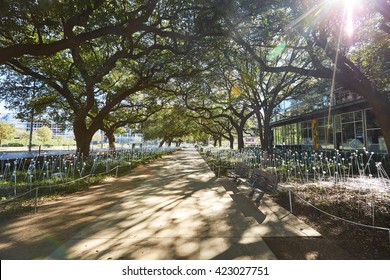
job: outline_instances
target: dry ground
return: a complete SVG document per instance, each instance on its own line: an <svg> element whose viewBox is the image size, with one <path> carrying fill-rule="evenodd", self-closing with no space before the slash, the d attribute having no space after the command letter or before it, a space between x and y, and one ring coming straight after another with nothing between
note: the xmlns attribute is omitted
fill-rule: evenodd
<svg viewBox="0 0 390 280"><path fill-rule="evenodd" d="M296 216L319 232L323 237L325 246L328 242L336 244L350 254L352 259L357 260L363 259L370 260L390 260L390 231L373 229L355 225L329 216L314 209L305 203L293 196L293 212ZM315 205L319 205L321 209L338 217L359 223L368 225L372 225L372 212L367 202L376 197L371 193L367 193L349 190L344 188L336 188L324 189L315 184L311 185L295 188L295 192L301 197ZM390 206L387 199L378 199L377 196L375 212L375 226L387 228L390 228ZM283 241L278 240L280 248L278 257L282 259L300 259L299 253L295 254L293 248L307 245L304 244L318 241L298 242L294 241L289 245L290 240L284 239ZM284 208L289 209L289 199L286 192L275 196L274 200ZM283 250L282 243L286 243L285 248L290 246L291 250ZM326 251L328 248L322 248Z"/></svg>

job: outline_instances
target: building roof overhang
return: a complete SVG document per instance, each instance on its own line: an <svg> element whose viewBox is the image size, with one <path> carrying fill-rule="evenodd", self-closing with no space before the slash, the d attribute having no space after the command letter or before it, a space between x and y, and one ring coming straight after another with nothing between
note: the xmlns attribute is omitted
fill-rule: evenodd
<svg viewBox="0 0 390 280"><path fill-rule="evenodd" d="M276 127L309 120L316 118L321 118L335 115L354 111L358 110L367 109L369 108L367 101L363 99L356 100L341 104L331 106L331 107L315 110L298 115L286 117L284 119L273 122L269 125L272 127Z"/></svg>

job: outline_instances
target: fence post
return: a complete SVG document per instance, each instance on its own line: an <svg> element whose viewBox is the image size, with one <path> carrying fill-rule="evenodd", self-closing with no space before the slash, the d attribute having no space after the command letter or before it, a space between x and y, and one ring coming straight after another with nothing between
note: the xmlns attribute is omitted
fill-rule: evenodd
<svg viewBox="0 0 390 280"><path fill-rule="evenodd" d="M39 187L38 186L35 190L35 197L34 210L34 214L38 213L37 212L37 201L38 191Z"/></svg>
<svg viewBox="0 0 390 280"><path fill-rule="evenodd" d="M291 188L288 188L289 196L290 211L291 214L293 212L292 203L292 199Z"/></svg>
<svg viewBox="0 0 390 280"><path fill-rule="evenodd" d="M13 171L13 176L12 174L14 181L14 195L16 198L17 192L17 176L16 178L17 174L16 171Z"/></svg>

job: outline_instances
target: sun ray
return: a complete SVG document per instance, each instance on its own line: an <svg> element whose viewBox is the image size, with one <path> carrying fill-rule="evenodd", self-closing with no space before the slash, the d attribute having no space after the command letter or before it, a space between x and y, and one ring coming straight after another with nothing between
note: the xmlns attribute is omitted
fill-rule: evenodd
<svg viewBox="0 0 390 280"><path fill-rule="evenodd" d="M345 30L347 34L347 35L351 36L353 34L354 30L353 21L352 12L353 11L349 10L348 9L347 14L345 28Z"/></svg>

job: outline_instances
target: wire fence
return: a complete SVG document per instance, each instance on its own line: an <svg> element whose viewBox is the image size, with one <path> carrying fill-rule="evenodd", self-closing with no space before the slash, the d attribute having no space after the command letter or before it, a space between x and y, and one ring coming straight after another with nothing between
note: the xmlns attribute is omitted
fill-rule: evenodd
<svg viewBox="0 0 390 280"><path fill-rule="evenodd" d="M282 150L276 150L272 153L257 148L245 149L240 151L236 150L216 148L212 147L201 147L200 150L206 157L214 158L214 165L233 167L237 162L241 162L251 166L253 168L259 168L277 173L282 179L287 180L291 178L300 180L303 182L316 181L320 180L325 181L344 182L350 178L358 176L363 176L374 177L382 179L390 179L385 170L385 165L388 159L388 155L378 154L364 150L346 151L340 151L336 150L317 152Z"/></svg>
<svg viewBox="0 0 390 280"><path fill-rule="evenodd" d="M248 164L252 169L259 168L278 175L279 180L283 181L287 186L291 186L294 182L301 185L310 184L320 186L326 184L330 193L332 193L332 187L336 186L350 190L356 190L363 193L371 192L376 194L382 205L386 205L390 208L390 179L384 168L384 164L380 160L385 160L385 157L364 151L353 151L348 154L337 151L327 153L315 152L311 153L306 151L276 151L273 155L259 149L250 149L241 151L221 149L212 147L203 148L198 149L210 165L217 177L220 177L225 169L233 169L238 162ZM342 221L355 226L388 232L390 245L390 227L377 226L375 220L376 204L374 200L367 203L370 207L372 221L372 225L366 224L343 218L337 215L328 212L315 205L294 191L292 187L288 187L290 212L293 213L293 197L295 197L313 209L334 219Z"/></svg>
<svg viewBox="0 0 390 280"><path fill-rule="evenodd" d="M295 192L289 188L288 192L289 194L289 199L290 213L293 213L293 201L292 197L293 195L296 197L305 204L309 206L317 211L322 213L323 214L336 220L342 221L349 224L360 227L373 229L376 230L384 231L388 232L389 242L389 246L390 244L390 228L386 227L375 226L375 203L371 203L372 213L372 221L373 225L369 225L354 221L346 219L330 213L323 210L311 203L306 200Z"/></svg>
<svg viewBox="0 0 390 280"><path fill-rule="evenodd" d="M110 175L114 170L115 172L115 177L117 177L119 166L117 166L106 172L95 174L89 174L85 176L72 181L67 182L53 186L54 185L49 185L39 186L25 192L14 197L10 199L6 200L0 202L0 206L3 206L19 200L25 198L32 198L34 202L33 201L34 209L34 214L37 213L38 204L39 190L44 191L43 194L49 193L47 191L45 192L44 190L49 190L49 192L55 192L56 190L60 190L65 186L74 184L78 182L85 182L90 178L95 176L97 177L105 175ZM26 201L28 200L23 200Z"/></svg>
<svg viewBox="0 0 390 280"><path fill-rule="evenodd" d="M13 170L13 175L7 172L7 165L11 166L10 162L3 163L3 169L0 169L3 175L0 179L0 191L1 195L0 208L0 215L10 215L30 211L36 213L39 205L39 199L45 196L51 196L57 193L59 194L72 192L89 186L100 181L107 176L113 176L118 177L119 173L129 170L138 164L153 160L164 154L173 152L175 148L149 148L126 150L107 153L99 153L92 155L88 158L83 158L76 155L62 155L46 157L39 165L37 159L17 159L12 166ZM34 180L30 179L34 176Z"/></svg>

